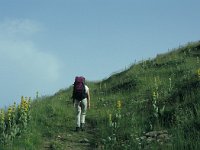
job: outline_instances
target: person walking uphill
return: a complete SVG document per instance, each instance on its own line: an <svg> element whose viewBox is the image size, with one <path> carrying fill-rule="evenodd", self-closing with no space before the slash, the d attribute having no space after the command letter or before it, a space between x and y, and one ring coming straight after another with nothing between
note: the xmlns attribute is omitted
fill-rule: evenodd
<svg viewBox="0 0 200 150"><path fill-rule="evenodd" d="M83 132L85 129L85 120L87 109L91 108L90 107L90 96L89 89L87 85L85 85L85 78L81 76L79 77L75 77L75 80L74 85L72 99L73 97L73 103L75 107L76 111L76 131L79 131L81 129Z"/></svg>

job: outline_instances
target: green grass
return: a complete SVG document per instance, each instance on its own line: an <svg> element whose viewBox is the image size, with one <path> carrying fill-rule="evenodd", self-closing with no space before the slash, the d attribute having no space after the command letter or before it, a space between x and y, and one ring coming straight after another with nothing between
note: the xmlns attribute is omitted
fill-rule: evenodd
<svg viewBox="0 0 200 150"><path fill-rule="evenodd" d="M200 137L199 131L200 127L200 95L198 91L200 90L200 78L196 72L200 67L199 56L200 58L200 42L194 42L173 50L165 54L159 55L155 58L134 64L129 68L121 72L114 74L108 78L97 82L87 82L90 88L91 98L91 110L88 111L86 119L87 125L87 132L76 133L73 131L75 126L75 111L72 105L71 99L72 87L58 91L55 95L37 99L32 102L31 114L32 118L25 132L8 145L1 146L1 149L46 149L76 149L121 149L126 150L133 149L200 149L199 141ZM158 142L138 141L138 138L150 131L159 131L162 130L167 130L170 138L161 144ZM78 141L84 138L89 139L89 144L84 145ZM117 108L117 101L120 100L122 104L120 111ZM109 121L109 115L113 116Z"/></svg>

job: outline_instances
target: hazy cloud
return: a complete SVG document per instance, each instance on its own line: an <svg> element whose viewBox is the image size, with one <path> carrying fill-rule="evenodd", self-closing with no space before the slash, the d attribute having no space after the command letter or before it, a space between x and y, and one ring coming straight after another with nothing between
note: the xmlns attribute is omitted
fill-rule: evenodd
<svg viewBox="0 0 200 150"><path fill-rule="evenodd" d="M44 75L46 80L56 80L59 76L59 67L60 65L58 60L52 55L50 53L44 52L38 48L36 46L31 40L31 35L39 31L41 31L41 26L40 28L39 23L32 21L19 19L21 20L12 20L8 21L8 20L2 23L0 23L0 38L1 36L0 45L0 59L1 65L7 66L11 67L10 69L20 69L25 71L34 77L34 76L39 78L37 79L43 79ZM24 40L24 36L28 36L28 40ZM16 68L12 68L13 65ZM9 38L6 36L9 35Z"/></svg>
<svg viewBox="0 0 200 150"><path fill-rule="evenodd" d="M3 42L3 44L0 40L0 61L1 67L6 68L12 70L16 70L16 72L21 71L24 75L31 76L34 78L37 78L37 80L56 81L59 77L59 62L53 55L39 51L36 47L35 48L33 43L29 42L15 41L17 42L11 41Z"/></svg>
<svg viewBox="0 0 200 150"><path fill-rule="evenodd" d="M25 20L19 19L21 20L7 20L3 22L0 22L0 75L1 73L0 82L1 82L0 87L1 91L8 89L8 91L10 87L15 88L20 91L20 86L24 84L29 90L35 90L43 88L43 89L47 88L48 84L57 82L59 80L61 63L58 58L46 51L41 50L37 45L37 44L33 42L32 38L38 35L35 33L42 31L42 26L39 25L39 23L29 20ZM4 93L0 93L0 99L4 98L5 100ZM25 92L30 93L30 91L23 91ZM21 90L25 89L23 87ZM12 94L12 91L9 92Z"/></svg>
<svg viewBox="0 0 200 150"><path fill-rule="evenodd" d="M10 37L17 38L22 38L24 36L29 36L42 30L42 28L43 28L41 24L35 21L27 19L16 19L12 20L8 19L1 22L0 23L0 33L1 38L12 38Z"/></svg>

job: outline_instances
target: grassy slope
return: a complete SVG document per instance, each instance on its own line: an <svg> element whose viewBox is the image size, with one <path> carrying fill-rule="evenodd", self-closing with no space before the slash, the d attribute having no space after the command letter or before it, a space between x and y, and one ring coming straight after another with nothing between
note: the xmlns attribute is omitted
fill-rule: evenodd
<svg viewBox="0 0 200 150"><path fill-rule="evenodd" d="M200 67L198 60L200 56L200 42L195 42L174 50L166 54L159 55L154 59L141 62L133 65L127 70L115 74L100 82L88 82L91 92L91 100L92 105L87 117L87 132L74 133L74 109L72 106L70 96L71 96L72 88L61 90L51 97L45 97L34 101L32 105L32 120L29 127L24 135L15 140L13 145L9 145L11 149L21 149L25 148L30 149L84 149L105 147L103 149L131 149L131 147L139 148L142 144L137 142L136 138L141 136L145 132L156 130L167 129L171 136L170 149L187 148L198 149L200 146L197 141L200 139L199 129L200 125L200 108L199 94L200 84L200 80L196 72ZM121 125L116 128L109 128L108 114L116 115L116 100L122 100L122 108L120 111L122 118L117 122ZM156 105L158 113L153 106L154 100L152 94L153 92L157 93ZM88 138L90 145L80 141L85 138ZM114 135L117 141L109 140ZM155 118L155 112L159 116ZM145 149L145 142L142 145ZM158 146L162 148L162 145L155 145ZM117 118L112 117L115 121Z"/></svg>

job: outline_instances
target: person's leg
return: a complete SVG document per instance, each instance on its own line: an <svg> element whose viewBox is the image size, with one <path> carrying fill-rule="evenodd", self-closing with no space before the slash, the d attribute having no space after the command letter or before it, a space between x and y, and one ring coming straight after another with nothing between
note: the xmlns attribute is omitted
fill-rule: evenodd
<svg viewBox="0 0 200 150"><path fill-rule="evenodd" d="M87 109L87 98L86 98L82 100L81 105L81 119L80 117L81 120L80 121L82 130L84 130L85 124L85 120Z"/></svg>
<svg viewBox="0 0 200 150"><path fill-rule="evenodd" d="M76 115L76 131L78 131L80 127L80 123L81 119L80 121L81 117L81 110L80 101L76 100L75 101Z"/></svg>

